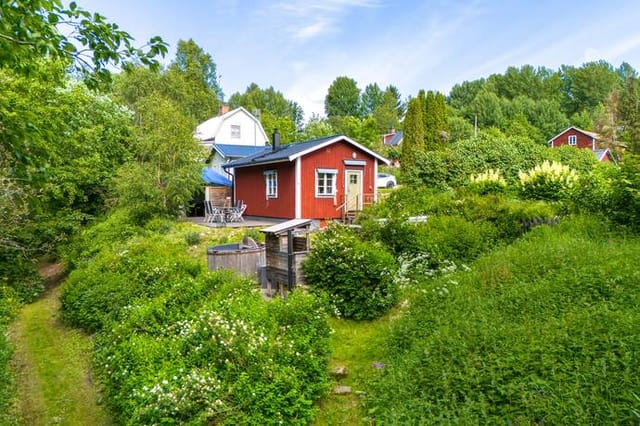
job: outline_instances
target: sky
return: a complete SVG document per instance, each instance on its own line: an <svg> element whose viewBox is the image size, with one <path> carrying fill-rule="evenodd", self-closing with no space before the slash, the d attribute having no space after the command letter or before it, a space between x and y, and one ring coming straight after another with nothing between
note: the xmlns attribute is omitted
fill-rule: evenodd
<svg viewBox="0 0 640 426"><path fill-rule="evenodd" d="M264 88L272 86L303 107L307 119L313 114L324 115L324 100L329 86L339 75L353 78L361 89L372 82L383 88L391 84L399 89L403 97L415 96L420 89L440 91L446 95L455 84L503 73L510 66L534 65L556 70L562 65L579 66L586 62L603 59L617 67L624 61L640 71L640 2L616 0L593 1L589 0L450 0L323 0L253 0L76 0L82 8L103 15L133 36L141 46L154 35L160 35L171 47L164 61L167 65L174 59L177 41L192 39L214 58L225 99L236 92L242 92L253 82Z"/></svg>

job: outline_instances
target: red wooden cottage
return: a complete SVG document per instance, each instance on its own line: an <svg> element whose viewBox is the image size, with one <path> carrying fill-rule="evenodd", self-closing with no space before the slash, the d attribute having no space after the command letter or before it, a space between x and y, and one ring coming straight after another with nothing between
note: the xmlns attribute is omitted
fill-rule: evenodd
<svg viewBox="0 0 640 426"><path fill-rule="evenodd" d="M246 215L296 219L343 219L350 214L362 210L363 206L374 202L377 197L375 182L379 164L390 164L388 160L342 134L293 144L280 146L278 133L274 137L273 145L261 152L225 165L225 169L232 169L234 176L234 199L243 201L247 205Z"/></svg>
<svg viewBox="0 0 640 426"><path fill-rule="evenodd" d="M578 148L588 149L592 151L599 161L604 162L613 161L613 157L609 149L598 149L597 142L600 137L597 133L590 132L571 126L549 140L548 143L550 147L555 148L566 145Z"/></svg>

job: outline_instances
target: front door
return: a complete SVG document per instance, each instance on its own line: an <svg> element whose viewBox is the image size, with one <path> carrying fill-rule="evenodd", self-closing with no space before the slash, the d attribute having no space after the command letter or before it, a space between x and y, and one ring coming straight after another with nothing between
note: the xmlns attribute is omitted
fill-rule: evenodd
<svg viewBox="0 0 640 426"><path fill-rule="evenodd" d="M345 174L346 182L346 188L345 190L347 211L358 211L362 210L363 204L363 192L362 171L356 170L347 170Z"/></svg>

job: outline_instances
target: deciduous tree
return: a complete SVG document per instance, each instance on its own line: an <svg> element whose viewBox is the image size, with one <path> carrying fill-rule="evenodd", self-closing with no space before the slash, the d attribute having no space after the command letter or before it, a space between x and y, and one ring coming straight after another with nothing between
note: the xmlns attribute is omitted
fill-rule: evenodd
<svg viewBox="0 0 640 426"><path fill-rule="evenodd" d="M327 94L325 98L325 111L328 117L341 116L348 116L359 117L361 114L360 91L355 80L344 76L336 78L330 86Z"/></svg>

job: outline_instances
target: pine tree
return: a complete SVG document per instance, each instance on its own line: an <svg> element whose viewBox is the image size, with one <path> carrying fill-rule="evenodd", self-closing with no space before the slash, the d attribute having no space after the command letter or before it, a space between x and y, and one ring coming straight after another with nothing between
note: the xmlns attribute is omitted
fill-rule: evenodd
<svg viewBox="0 0 640 426"><path fill-rule="evenodd" d="M627 78L625 82L625 86L620 96L618 107L619 118L623 128L621 136L628 150L634 153L640 153L640 79L632 75Z"/></svg>
<svg viewBox="0 0 640 426"><path fill-rule="evenodd" d="M437 135L437 127L436 110L435 95L433 91L428 91L425 101L425 114L424 118L425 128L425 141L427 149L431 150L435 148L438 142L436 135Z"/></svg>
<svg viewBox="0 0 640 426"><path fill-rule="evenodd" d="M447 140L449 128L448 127L448 118L447 107L445 98L443 94L438 91L435 96L434 108L435 126L437 133L436 135L440 144Z"/></svg>
<svg viewBox="0 0 640 426"><path fill-rule="evenodd" d="M425 135L423 111L424 111L424 106L419 97L410 100L407 107L407 112L404 123L404 137L402 145L401 160L402 175L407 176L414 174L416 166L416 154L419 152L424 152L425 144L424 146Z"/></svg>

